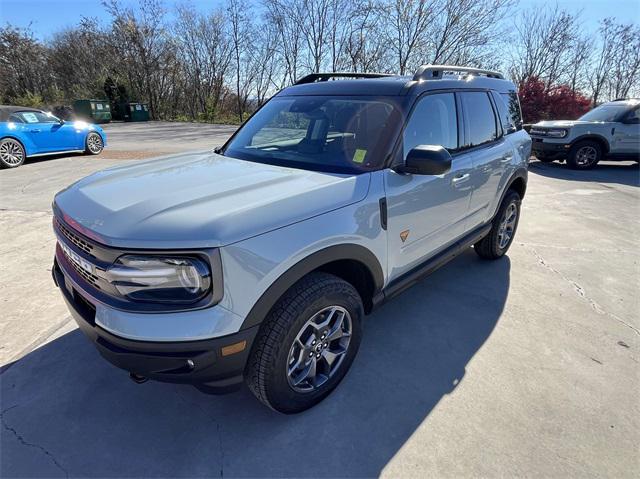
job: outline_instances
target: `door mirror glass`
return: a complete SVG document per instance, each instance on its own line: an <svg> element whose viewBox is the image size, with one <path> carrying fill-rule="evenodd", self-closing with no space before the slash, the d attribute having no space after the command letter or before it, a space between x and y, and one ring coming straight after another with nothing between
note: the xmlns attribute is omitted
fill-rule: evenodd
<svg viewBox="0 0 640 479"><path fill-rule="evenodd" d="M407 174L430 175L440 175L448 172L451 168L451 155L444 147L437 145L419 145L410 150L406 158L404 165L400 165L395 168L396 172Z"/></svg>

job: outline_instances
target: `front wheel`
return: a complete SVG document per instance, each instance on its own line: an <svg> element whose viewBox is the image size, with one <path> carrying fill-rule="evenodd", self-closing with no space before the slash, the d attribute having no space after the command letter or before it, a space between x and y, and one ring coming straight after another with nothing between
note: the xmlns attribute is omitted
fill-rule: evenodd
<svg viewBox="0 0 640 479"><path fill-rule="evenodd" d="M100 154L103 150L104 146L102 138L98 133L90 132L86 139L85 152L92 155L96 155Z"/></svg>
<svg viewBox="0 0 640 479"><path fill-rule="evenodd" d="M596 142L587 140L576 143L570 150L567 159L567 164L571 169L582 170L593 169L602 158L603 153L601 145Z"/></svg>
<svg viewBox="0 0 640 479"><path fill-rule="evenodd" d="M362 331L363 306L359 294L351 284L331 274L317 272L309 275L298 282L283 296L265 320L257 337L247 367L246 382L253 394L263 403L274 410L288 414L304 411L324 399L341 381L351 366L359 347Z"/></svg>
<svg viewBox="0 0 640 479"><path fill-rule="evenodd" d="M25 151L20 142L12 138L5 138L0 141L0 168L14 168L23 164L26 156Z"/></svg>
<svg viewBox="0 0 640 479"><path fill-rule="evenodd" d="M474 245L475 252L481 257L487 259L497 259L503 256L509 248L514 238L519 221L521 200L520 195L513 190L509 190L504 199L493 221L492 227L489 233L481 240Z"/></svg>

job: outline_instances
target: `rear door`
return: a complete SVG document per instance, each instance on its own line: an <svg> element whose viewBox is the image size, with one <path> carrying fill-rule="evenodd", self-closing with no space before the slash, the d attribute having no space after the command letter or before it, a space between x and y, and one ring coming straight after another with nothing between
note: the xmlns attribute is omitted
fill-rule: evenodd
<svg viewBox="0 0 640 479"><path fill-rule="evenodd" d="M499 201L501 186L504 180L507 167L513 160L513 147L503 133L502 124L498 120L490 91L465 91L459 93L462 109L465 135L463 146L473 165L470 182L472 190L470 201L469 216L466 227L469 231L489 221L492 217Z"/></svg>
<svg viewBox="0 0 640 479"><path fill-rule="evenodd" d="M389 280L409 271L461 237L464 233L471 189L470 184L472 162L468 155L457 156L459 124L454 92L423 95L417 102L403 132L402 143L398 161L404 162L408 151L419 145L441 145L454 154L451 170L443 175L420 175L400 174L390 169L385 170L385 189L387 198L388 228Z"/></svg>

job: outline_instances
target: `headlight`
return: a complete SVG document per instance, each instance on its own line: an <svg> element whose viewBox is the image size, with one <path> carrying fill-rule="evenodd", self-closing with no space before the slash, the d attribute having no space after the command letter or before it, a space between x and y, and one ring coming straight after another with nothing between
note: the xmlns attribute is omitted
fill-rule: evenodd
<svg viewBox="0 0 640 479"><path fill-rule="evenodd" d="M567 136L568 132L567 130L563 129L551 129L546 131L547 135L547 136L555 138L563 138Z"/></svg>
<svg viewBox="0 0 640 479"><path fill-rule="evenodd" d="M202 299L211 289L211 273L209 267L204 261L191 257L126 255L119 258L107 271L108 276L110 281L120 294L132 300L137 301L169 303L192 303Z"/></svg>

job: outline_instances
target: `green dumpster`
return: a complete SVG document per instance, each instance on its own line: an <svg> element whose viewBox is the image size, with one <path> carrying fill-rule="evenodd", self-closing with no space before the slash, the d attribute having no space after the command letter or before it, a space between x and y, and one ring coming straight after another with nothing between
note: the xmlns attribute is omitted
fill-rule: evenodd
<svg viewBox="0 0 640 479"><path fill-rule="evenodd" d="M77 117L92 123L109 123L112 119L110 104L108 100L84 99L74 101L73 107Z"/></svg>
<svg viewBox="0 0 640 479"><path fill-rule="evenodd" d="M149 121L149 111L147 103L140 103L132 102L127 105L128 111L128 119L125 115L125 121L130 121L134 122L141 121Z"/></svg>

